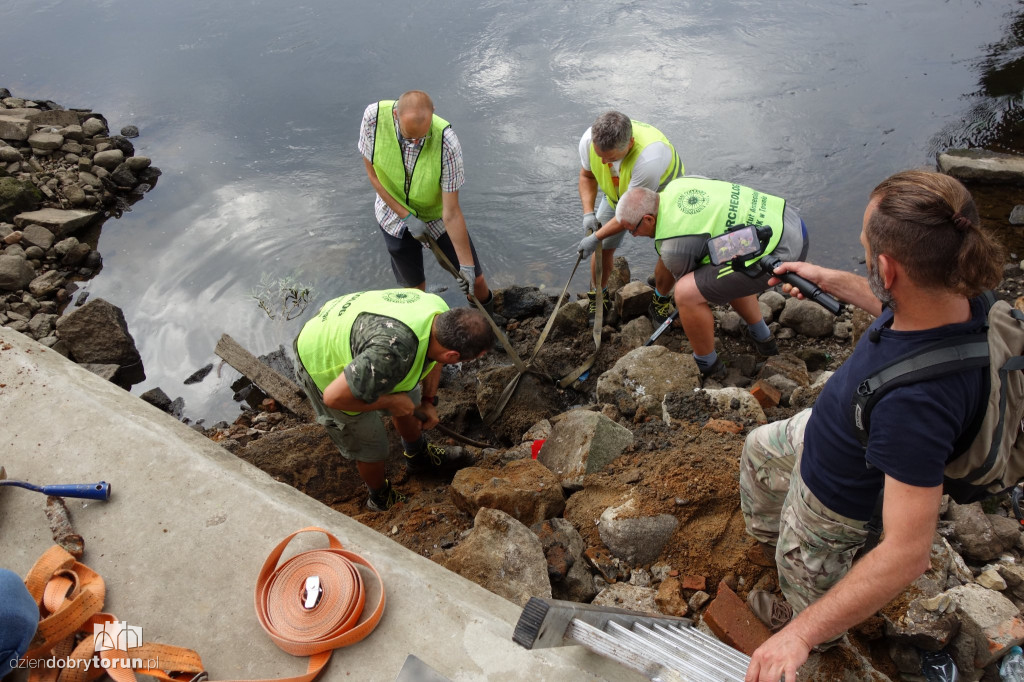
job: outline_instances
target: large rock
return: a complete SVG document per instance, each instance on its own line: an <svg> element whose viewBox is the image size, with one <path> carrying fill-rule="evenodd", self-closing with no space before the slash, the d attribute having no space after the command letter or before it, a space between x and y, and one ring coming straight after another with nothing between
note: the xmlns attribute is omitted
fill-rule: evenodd
<svg viewBox="0 0 1024 682"><path fill-rule="evenodd" d="M942 172L967 182L988 183L1006 183L1024 185L1024 156L1005 154L973 149L953 149L937 155L938 168Z"/></svg>
<svg viewBox="0 0 1024 682"><path fill-rule="evenodd" d="M565 506L565 499L557 475L537 461L529 458L510 462L496 476L494 471L475 467L465 468L456 473L450 489L454 505L472 517L483 507L504 511L525 525L530 526L561 514Z"/></svg>
<svg viewBox="0 0 1024 682"><path fill-rule="evenodd" d="M585 603L591 601L597 592L591 572L584 554L586 547L585 542L572 523L563 518L553 518L534 525L530 528L540 539L547 562L553 598Z"/></svg>
<svg viewBox="0 0 1024 682"><path fill-rule="evenodd" d="M122 310L98 297L57 321L57 331L76 362L95 364L115 364L122 368L124 381L131 384L137 383L145 378L141 357L130 334Z"/></svg>
<svg viewBox="0 0 1024 682"><path fill-rule="evenodd" d="M22 231L22 241L32 246L37 246L45 251L53 245L54 239L53 233L48 229L39 225L32 224L24 227Z"/></svg>
<svg viewBox="0 0 1024 682"><path fill-rule="evenodd" d="M765 413L757 399L747 390L736 387L729 387L721 389L705 389L712 408L712 415L716 418L731 420L747 424L755 423L762 424L768 422Z"/></svg>
<svg viewBox="0 0 1024 682"><path fill-rule="evenodd" d="M24 257L11 255L0 255L0 290L13 291L24 289L32 280L35 276L35 272Z"/></svg>
<svg viewBox="0 0 1024 682"><path fill-rule="evenodd" d="M634 566L645 566L654 562L678 526L678 521L674 516L667 514L652 516L643 515L634 499L632 498L617 507L610 507L602 513L599 523L599 533L602 541L613 555Z"/></svg>
<svg viewBox="0 0 1024 682"><path fill-rule="evenodd" d="M690 391L700 387L700 374L692 355L675 353L662 346L648 346L634 349L619 359L613 367L599 377L597 384L598 402L615 404L623 414L633 414L639 406L650 402L656 411L667 393L674 391Z"/></svg>
<svg viewBox="0 0 1024 682"><path fill-rule="evenodd" d="M64 139L62 135L58 133L44 132L36 132L29 137L28 142L32 149L44 152L51 152L61 147L64 143Z"/></svg>
<svg viewBox="0 0 1024 682"><path fill-rule="evenodd" d="M58 270L50 270L31 281L28 286L29 292L34 296L38 298L46 297L54 292L64 284L65 278Z"/></svg>
<svg viewBox="0 0 1024 682"><path fill-rule="evenodd" d="M483 507L476 515L473 528L466 538L456 546L448 556L438 559L445 567L520 606L524 606L531 597L551 598L552 592L548 576L547 562L540 539L528 528L504 512Z"/></svg>
<svg viewBox="0 0 1024 682"><path fill-rule="evenodd" d="M975 584L969 584L954 588L945 593L950 596L955 605L961 624L961 630L952 643L952 653L957 664L963 671L969 671L973 668L983 668L1004 655L1010 647L1024 643L1024 623L1016 606L1005 596Z"/></svg>
<svg viewBox="0 0 1024 682"><path fill-rule="evenodd" d="M28 119L4 114L0 116L0 139L15 141L26 141L31 134L33 127L32 123ZM0 108L0 112L6 111Z"/></svg>
<svg viewBox="0 0 1024 682"><path fill-rule="evenodd" d="M995 532L990 519L984 512L979 502L962 506L952 502L946 516L953 522L953 540L960 546L962 555L969 560L984 562L998 558L1010 545L1005 544L1008 538L1002 537Z"/></svg>
<svg viewBox="0 0 1024 682"><path fill-rule="evenodd" d="M540 451L537 460L557 475L563 487L570 489L582 488L584 475L603 469L634 441L632 432L599 413L586 410L574 410L560 416Z"/></svg>
<svg viewBox="0 0 1024 682"><path fill-rule="evenodd" d="M49 229L56 237L63 238L82 228L98 215L96 211L77 209L65 209L45 208L40 210L24 212L14 216L13 221L16 227L21 228L31 224L41 225Z"/></svg>
<svg viewBox="0 0 1024 682"><path fill-rule="evenodd" d="M651 304L653 289L645 283L637 281L627 283L616 292L614 298L614 305L621 321L628 321L640 316L646 315Z"/></svg>
<svg viewBox="0 0 1024 682"><path fill-rule="evenodd" d="M27 211L31 211L38 207L43 199L43 195L31 182L19 180L12 177L0 177L0 222L10 222L17 214Z"/></svg>
<svg viewBox="0 0 1024 682"><path fill-rule="evenodd" d="M780 324L793 329L798 333L811 337L824 337L833 335L835 316L811 300L790 298L779 317Z"/></svg>
<svg viewBox="0 0 1024 682"><path fill-rule="evenodd" d="M524 287L514 286L496 293L495 309L508 319L523 319L543 314L545 309L549 302L547 295L542 293L535 287Z"/></svg>

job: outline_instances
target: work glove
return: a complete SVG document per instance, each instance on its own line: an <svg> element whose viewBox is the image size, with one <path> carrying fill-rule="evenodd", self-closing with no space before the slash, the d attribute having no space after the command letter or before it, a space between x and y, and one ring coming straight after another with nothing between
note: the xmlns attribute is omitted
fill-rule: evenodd
<svg viewBox="0 0 1024 682"><path fill-rule="evenodd" d="M600 241L594 234L590 234L582 239L578 246L578 250L584 258L589 257L597 248Z"/></svg>
<svg viewBox="0 0 1024 682"><path fill-rule="evenodd" d="M594 212L584 213L583 220L583 228L585 236L597 231L599 228L596 218L596 214Z"/></svg>
<svg viewBox="0 0 1024 682"><path fill-rule="evenodd" d="M409 233L416 239L421 239L426 233L428 224L411 213L403 219Z"/></svg>
<svg viewBox="0 0 1024 682"><path fill-rule="evenodd" d="M459 273L463 276L457 280L459 286L467 297L468 298L473 290L473 286L475 279L475 265L459 265Z"/></svg>

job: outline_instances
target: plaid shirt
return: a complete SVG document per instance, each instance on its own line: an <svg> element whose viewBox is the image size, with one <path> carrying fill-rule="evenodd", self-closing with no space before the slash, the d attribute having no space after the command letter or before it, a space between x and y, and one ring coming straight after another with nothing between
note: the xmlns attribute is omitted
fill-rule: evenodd
<svg viewBox="0 0 1024 682"><path fill-rule="evenodd" d="M440 184L442 192L456 192L464 183L465 179L461 146L453 129L449 127L444 130L442 138L442 166ZM378 114L378 103L374 102L367 107L363 116L358 146L359 151L371 164L374 145ZM393 236L401 238L405 229L405 225L401 218L377 195L375 201L375 216L382 229ZM403 152L403 158L406 170L406 189L408 189L414 167L423 143L417 144L403 139L399 133L397 121L393 121ZM427 222L429 232L435 239L440 237L445 231L443 219Z"/></svg>

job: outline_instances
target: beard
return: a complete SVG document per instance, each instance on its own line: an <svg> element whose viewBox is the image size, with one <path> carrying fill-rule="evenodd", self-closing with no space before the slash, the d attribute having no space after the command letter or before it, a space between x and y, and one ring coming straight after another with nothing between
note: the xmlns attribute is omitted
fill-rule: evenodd
<svg viewBox="0 0 1024 682"><path fill-rule="evenodd" d="M882 302L883 306L887 307L891 310L895 310L895 301L890 291L885 288L883 281L879 274L877 259L873 258L871 263L868 264L868 281L871 292Z"/></svg>

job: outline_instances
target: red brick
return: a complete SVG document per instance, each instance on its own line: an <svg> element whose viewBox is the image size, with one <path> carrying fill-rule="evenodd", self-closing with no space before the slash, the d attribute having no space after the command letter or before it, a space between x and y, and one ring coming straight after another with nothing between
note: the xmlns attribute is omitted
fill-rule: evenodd
<svg viewBox="0 0 1024 682"><path fill-rule="evenodd" d="M755 650L771 636L771 632L750 610L744 601L723 582L719 584L717 596L706 609L703 614L704 621L715 635L723 642L748 655L752 655Z"/></svg>
<svg viewBox="0 0 1024 682"><path fill-rule="evenodd" d="M720 419L712 419L705 424L704 428L715 432L724 434L728 433L733 434L739 434L742 430L742 425L736 422Z"/></svg>
<svg viewBox="0 0 1024 682"><path fill-rule="evenodd" d="M781 399L781 392L770 384L762 380L758 380L750 390L750 392L757 400L763 409L768 409L777 406Z"/></svg>
<svg viewBox="0 0 1024 682"><path fill-rule="evenodd" d="M705 576L691 575L687 575L682 578L682 589L697 591L702 591L706 590L706 580Z"/></svg>

